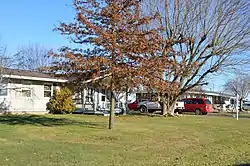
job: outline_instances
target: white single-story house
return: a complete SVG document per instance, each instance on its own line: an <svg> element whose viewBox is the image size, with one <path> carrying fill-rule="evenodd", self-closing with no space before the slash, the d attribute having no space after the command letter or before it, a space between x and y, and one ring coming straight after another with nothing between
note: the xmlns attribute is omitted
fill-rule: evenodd
<svg viewBox="0 0 250 166"><path fill-rule="evenodd" d="M24 70L10 69L2 69L1 75L0 90L0 113L4 113L8 112L13 113L28 113L43 114L47 113L46 104L49 100L53 94L53 90L58 89L61 84L62 84L68 81L64 79L60 79L56 78L51 75L38 72Z"/></svg>
<svg viewBox="0 0 250 166"><path fill-rule="evenodd" d="M39 72L23 70L11 69L3 69L0 75L0 114L7 113L12 113L17 114L21 113L44 114L49 112L46 108L46 104L53 95L53 91L60 88L60 86L65 85L67 86L68 80L63 78L57 78L52 75ZM99 88L93 88L88 86L81 91L73 92L73 99L76 105L77 109L86 113L91 113L100 114L108 112L110 108L110 92L107 90ZM116 112L124 111L126 102L124 94L120 94L115 96L116 100Z"/></svg>

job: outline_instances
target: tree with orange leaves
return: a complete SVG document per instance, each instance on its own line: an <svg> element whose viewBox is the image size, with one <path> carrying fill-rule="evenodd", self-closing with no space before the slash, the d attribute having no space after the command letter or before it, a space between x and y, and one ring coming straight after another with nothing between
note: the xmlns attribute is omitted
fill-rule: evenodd
<svg viewBox="0 0 250 166"><path fill-rule="evenodd" d="M109 129L112 129L114 124L114 103L115 105L114 93L122 91L129 87L133 87L137 84L144 84L148 83L156 76L162 81L162 68L158 69L156 65L166 65L168 61L167 58L157 59L158 53L161 48L161 38L158 34L158 29L152 28L146 29L145 27L150 25L157 16L156 13L149 16L145 15L141 15L140 6L142 0L74 0L74 6L76 13L76 17L74 22L70 23L61 23L57 30L63 35L69 36L71 41L76 44L84 47L88 47L87 49L73 48L69 48L65 47L61 49L59 54L53 52L52 55L60 59L52 69L58 72L62 73L72 78L74 78L72 82L79 86L83 84L86 79L92 79L93 83L111 91L111 103L109 123Z"/></svg>

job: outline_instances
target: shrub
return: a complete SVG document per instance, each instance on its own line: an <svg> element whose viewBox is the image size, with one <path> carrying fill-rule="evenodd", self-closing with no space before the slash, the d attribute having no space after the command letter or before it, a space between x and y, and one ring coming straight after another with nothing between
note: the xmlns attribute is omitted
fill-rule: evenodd
<svg viewBox="0 0 250 166"><path fill-rule="evenodd" d="M49 113L56 114L68 114L73 112L76 108L76 107L72 100L72 92L67 88L63 88L59 90L61 91L56 91L54 95L47 104L47 109L51 112Z"/></svg>

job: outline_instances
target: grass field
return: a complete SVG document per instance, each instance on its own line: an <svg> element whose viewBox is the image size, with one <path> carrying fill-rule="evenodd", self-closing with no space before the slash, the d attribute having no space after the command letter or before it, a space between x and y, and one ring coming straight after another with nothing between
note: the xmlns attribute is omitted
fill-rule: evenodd
<svg viewBox="0 0 250 166"><path fill-rule="evenodd" d="M225 165L250 164L250 119L241 119L238 121L232 118L223 117L191 116L192 115L176 118L171 118L140 116L121 116L116 118L116 128L111 131L107 130L107 123L108 117L75 115L51 116L0 116L0 166L26 166L30 165L39 166L58 166L74 166L78 165L85 166L107 166L111 165L116 166L138 166L142 165L146 166L183 165L195 165L199 166L204 165Z"/></svg>
<svg viewBox="0 0 250 166"><path fill-rule="evenodd" d="M220 116L231 117L235 116L236 118L236 112L220 112L216 113L211 113L208 115ZM239 118L250 118L250 112L239 112L239 116L238 114Z"/></svg>

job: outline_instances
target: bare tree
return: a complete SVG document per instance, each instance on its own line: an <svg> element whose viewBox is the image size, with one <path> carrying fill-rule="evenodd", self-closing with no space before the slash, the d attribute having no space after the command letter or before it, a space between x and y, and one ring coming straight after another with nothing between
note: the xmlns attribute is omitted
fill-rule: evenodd
<svg viewBox="0 0 250 166"><path fill-rule="evenodd" d="M232 93L236 96L237 94L239 97L240 105L240 109L242 112L243 101L248 95L250 91L250 77L249 75L245 75L241 74L233 79L228 80L226 84L224 86L225 90L226 90Z"/></svg>
<svg viewBox="0 0 250 166"><path fill-rule="evenodd" d="M11 74L11 72L10 68L13 67L14 67L15 64L12 58L12 57L7 56L7 48L3 46L0 46L0 95L2 96L6 96L8 92L8 82L10 81L10 77L6 76ZM6 99L4 99L0 104L0 114L4 113L7 109L8 109L9 105L6 101Z"/></svg>
<svg viewBox="0 0 250 166"><path fill-rule="evenodd" d="M7 48L3 46L1 47L0 48L0 88L2 89L6 88L6 86L7 82L8 82L4 76L9 68L13 67L16 64L14 63L12 58L6 55L7 49Z"/></svg>
<svg viewBox="0 0 250 166"><path fill-rule="evenodd" d="M19 54L18 54L15 56L16 66L19 70L20 69L35 71L43 71L48 67L50 66L52 62L53 62L52 57L48 56L48 53L50 50L38 44L31 44L27 46L23 46L18 49Z"/></svg>
<svg viewBox="0 0 250 166"><path fill-rule="evenodd" d="M233 66L239 64L238 60L241 58L243 52L249 50L250 28L250 1L246 0L148 0L142 7L144 15L156 11L160 14L160 19L151 24L151 27L163 27L161 32L165 49L163 49L162 54L168 56L174 63L171 69L166 69L164 78L172 88L168 88L166 102L168 104L167 109L173 114L173 108L179 96L194 87L206 84L204 80L208 75ZM166 108L162 113L166 115ZM160 90L161 90L161 87L156 87Z"/></svg>

